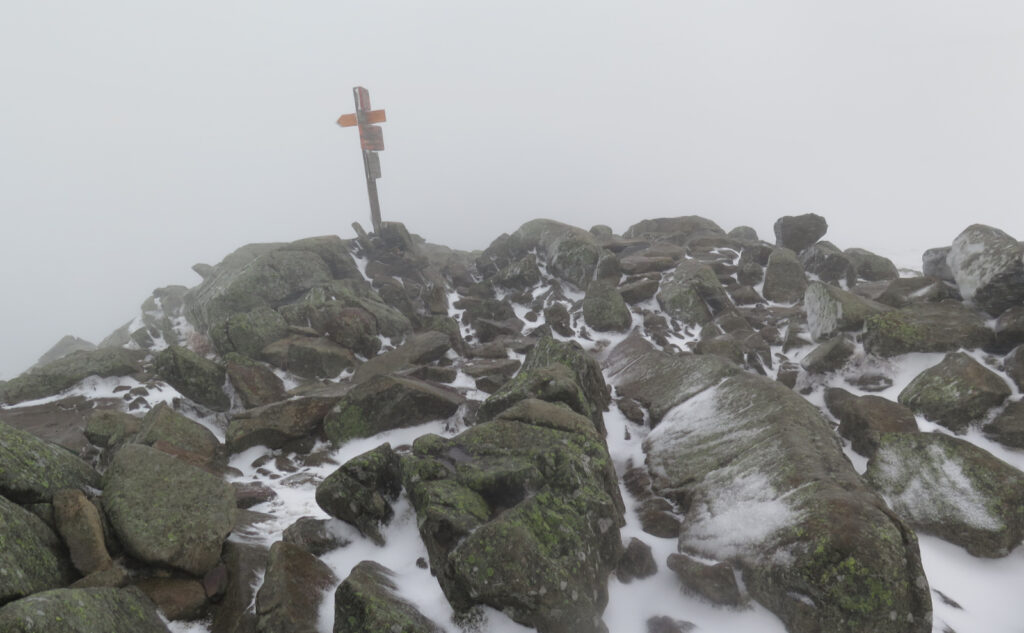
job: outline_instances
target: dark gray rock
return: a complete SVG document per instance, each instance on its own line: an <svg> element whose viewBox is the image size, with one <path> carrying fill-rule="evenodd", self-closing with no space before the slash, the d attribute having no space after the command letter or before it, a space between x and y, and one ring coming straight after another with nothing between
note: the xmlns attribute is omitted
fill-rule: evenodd
<svg viewBox="0 0 1024 633"><path fill-rule="evenodd" d="M1024 344L1024 306L1017 306L1004 311L997 319L994 327L995 341L992 350L998 353L1007 353L1019 345Z"/></svg>
<svg viewBox="0 0 1024 633"><path fill-rule="evenodd" d="M667 616L655 616L648 619L646 623L646 633L689 633L697 628L696 625L688 621L676 620Z"/></svg>
<svg viewBox="0 0 1024 633"><path fill-rule="evenodd" d="M862 328L867 317L890 311L890 307L861 297L832 285L819 282L812 282L808 286L804 296L804 303L807 314L808 329L814 340L819 341L832 336L838 332L856 331Z"/></svg>
<svg viewBox="0 0 1024 633"><path fill-rule="evenodd" d="M62 447L49 443L0 421L0 495L20 504L49 503L55 491L66 488L86 489L99 487L100 476L92 467Z"/></svg>
<svg viewBox="0 0 1024 633"><path fill-rule="evenodd" d="M803 298L808 283L805 272L795 252L786 248L779 248L772 253L765 269L762 293L769 301L784 303L793 303Z"/></svg>
<svg viewBox="0 0 1024 633"><path fill-rule="evenodd" d="M85 435L90 443L101 448L110 448L135 435L141 427L141 420L135 416L115 410L96 410L89 416L84 430Z"/></svg>
<svg viewBox="0 0 1024 633"><path fill-rule="evenodd" d="M858 248L849 248L842 253L851 261L859 278L868 281L894 280L899 278L899 271L891 260L866 250Z"/></svg>
<svg viewBox="0 0 1024 633"><path fill-rule="evenodd" d="M915 416L909 408L881 397L870 395L858 397L847 391L837 388L828 388L825 392L825 403L830 413L840 421L838 432L850 441L854 450L860 454L869 457L873 455L878 446L879 437L883 434L896 432L905 433L917 432L918 428Z"/></svg>
<svg viewBox="0 0 1024 633"><path fill-rule="evenodd" d="M856 351L856 345L846 336L838 336L822 343L801 360L800 365L807 372L813 374L822 374L836 371L843 367Z"/></svg>
<svg viewBox="0 0 1024 633"><path fill-rule="evenodd" d="M373 561L363 561L354 567L349 575L338 587L335 593L335 621L333 633L377 633L387 631L406 633L442 633L443 629L424 616L413 606L398 596L391 570Z"/></svg>
<svg viewBox="0 0 1024 633"><path fill-rule="evenodd" d="M563 343L544 336L529 352L521 370L517 375L483 403L478 413L478 421L490 420L509 407L524 399L533 398L566 404L574 411L589 418L600 434L605 435L603 412L609 405L611 400L599 364L576 343Z"/></svg>
<svg viewBox="0 0 1024 633"><path fill-rule="evenodd" d="M947 262L947 258L951 250L950 246L927 249L922 256L922 272L927 277L931 277L945 281L955 283L955 278Z"/></svg>
<svg viewBox="0 0 1024 633"><path fill-rule="evenodd" d="M340 445L354 438L369 437L386 430L417 425L432 420L448 418L455 413L464 401L463 397L453 390L412 378L378 375L358 385L345 395L324 418L324 432L333 444Z"/></svg>
<svg viewBox="0 0 1024 633"><path fill-rule="evenodd" d="M442 332L432 330L409 336L399 347L379 355L373 358L359 366L351 379L354 384L365 382L375 376L396 373L406 369L436 361L444 356L453 347L450 337Z"/></svg>
<svg viewBox="0 0 1024 633"><path fill-rule="evenodd" d="M866 351L881 356L892 356L914 352L951 352L962 348L971 349L991 347L993 335L980 314L958 302L946 301L939 303L927 303L913 304L899 310L867 316L864 321L865 328L864 343Z"/></svg>
<svg viewBox="0 0 1024 633"><path fill-rule="evenodd" d="M940 363L922 372L899 394L898 402L957 433L965 432L970 424L984 417L988 411L1002 404L1011 394L1010 387L996 374L962 352L948 353Z"/></svg>
<svg viewBox="0 0 1024 633"><path fill-rule="evenodd" d="M680 217L648 219L643 220L631 226L624 232L623 237L628 238L657 238L666 239L674 244L684 244L692 238L704 234L717 234L724 235L724 231L713 221L699 216L678 216Z"/></svg>
<svg viewBox="0 0 1024 633"><path fill-rule="evenodd" d="M675 553L669 556L666 564L676 575L685 588L717 605L732 607L738 607L744 604L745 600L736 581L733 567L727 563L719 563L711 565L700 562L688 555Z"/></svg>
<svg viewBox="0 0 1024 633"><path fill-rule="evenodd" d="M248 312L232 314L211 328L210 335L216 349L222 356L234 352L250 358L258 358L261 351L268 345L287 336L288 332L286 320L280 313L268 306L260 306Z"/></svg>
<svg viewBox="0 0 1024 633"><path fill-rule="evenodd" d="M0 571L0 605L46 590L66 586L75 578L75 572L59 538L41 519L0 495ZM4 621L4 609L0 609L0 622ZM8 617L8 626L12 622Z"/></svg>
<svg viewBox="0 0 1024 633"><path fill-rule="evenodd" d="M256 597L257 633L315 633L319 631L317 625L320 603L325 590L337 583L337 578L327 565L308 552L294 545L278 541L271 546L264 580Z"/></svg>
<svg viewBox="0 0 1024 633"><path fill-rule="evenodd" d="M261 350L258 358L303 378L322 378L333 379L338 377L343 371L353 369L357 366L358 362L350 350L324 337L297 335L291 335L270 344Z"/></svg>
<svg viewBox="0 0 1024 633"><path fill-rule="evenodd" d="M130 554L141 561L175 567L196 575L203 574L217 564L224 539L233 527L236 509L234 494L230 486L218 478L162 452L142 445L131 444L120 449L103 478L103 508L119 540Z"/></svg>
<svg viewBox="0 0 1024 633"><path fill-rule="evenodd" d="M773 226L777 245L791 250L798 253L815 243L826 234L828 226L826 220L822 217L812 213L795 216L785 216L778 219Z"/></svg>
<svg viewBox="0 0 1024 633"><path fill-rule="evenodd" d="M251 409L270 404L283 400L287 397L283 382L280 378L264 365L239 354L228 354L225 358L227 375L244 408Z"/></svg>
<svg viewBox="0 0 1024 633"><path fill-rule="evenodd" d="M1007 355L1004 359L1004 368L1007 374L1014 382L1019 389L1024 390L1024 346L1018 346Z"/></svg>
<svg viewBox="0 0 1024 633"><path fill-rule="evenodd" d="M990 422L983 427L983 432L989 437L1007 446L1018 448L1024 448L1024 402L1016 401L1008 404L1005 409Z"/></svg>
<svg viewBox="0 0 1024 633"><path fill-rule="evenodd" d="M103 377L120 376L131 376L141 374L141 362L146 352L115 348L106 348L92 351L78 351L42 367L37 367L7 382L0 394L8 404L15 404L57 394L73 386L87 377L95 375Z"/></svg>
<svg viewBox="0 0 1024 633"><path fill-rule="evenodd" d="M613 284L599 280L594 280L588 287L582 305L584 320L593 330L601 332L608 331L624 332L628 330L632 323L632 315L626 303Z"/></svg>
<svg viewBox="0 0 1024 633"><path fill-rule="evenodd" d="M575 332L572 327L572 323L571 316L563 303L559 302L554 302L546 307L543 312L545 321L554 331L563 336L574 336ZM655 292L658 285L655 283Z"/></svg>
<svg viewBox="0 0 1024 633"><path fill-rule="evenodd" d="M884 502L864 485L839 446L832 430L815 405L770 379L740 371L707 385L707 377L715 369L697 366L690 377L682 374L675 379L695 392L667 415L644 441L648 468L654 475L654 492L680 501L685 513L679 536L680 551L728 563L740 572L751 596L779 616L792 632L841 631L927 632L931 630L930 599L914 532L888 510ZM621 393L622 379L611 374ZM749 529L737 529L740 518ZM706 363L710 357L694 357Z"/></svg>
<svg viewBox="0 0 1024 633"><path fill-rule="evenodd" d="M97 349L96 345L83 339L71 335L67 335L62 338L51 348L38 359L32 368L44 366L75 352L82 351L89 352Z"/></svg>
<svg viewBox="0 0 1024 633"><path fill-rule="evenodd" d="M312 517L302 517L283 531L282 537L283 541L299 547L313 555L318 557L328 552L351 544L351 540L347 538L341 530L336 528L342 524L332 519L319 519Z"/></svg>
<svg viewBox="0 0 1024 633"><path fill-rule="evenodd" d="M998 229L975 223L963 231L954 241L947 258L947 263L965 301L995 317L1010 308L1024 303L1024 248L1017 240Z"/></svg>
<svg viewBox="0 0 1024 633"><path fill-rule="evenodd" d="M223 368L190 350L179 346L171 346L156 355L155 360L155 368L160 377L186 397L194 401L217 411L227 411L230 407L230 400L223 389L226 376Z"/></svg>
<svg viewBox="0 0 1024 633"><path fill-rule="evenodd" d="M152 602L139 589L87 588L83 589L57 589L36 594L9 604L0 609L0 629L8 633L95 633L99 631L106 633L170 633Z"/></svg>
<svg viewBox="0 0 1024 633"><path fill-rule="evenodd" d="M257 445L262 445L272 448L281 448L290 441L314 435L321 430L325 418L338 401L340 397L308 397L289 400L242 412L233 416L229 424L226 435L227 448L232 453L237 453Z"/></svg>
<svg viewBox="0 0 1024 633"><path fill-rule="evenodd" d="M223 454L223 446L214 434L204 426L173 410L165 403L161 402L147 413L142 422L142 427L134 441L149 446L153 446L159 443L166 444L196 456L206 463L212 462Z"/></svg>
<svg viewBox="0 0 1024 633"><path fill-rule="evenodd" d="M616 570L616 576L621 582L628 583L635 579L644 579L657 573L657 566L652 553L651 547L642 541L634 537L625 548Z"/></svg>
<svg viewBox="0 0 1024 633"><path fill-rule="evenodd" d="M362 534L383 545L384 539L380 528L390 522L394 514L391 504L397 499L401 491L400 459L389 444L385 443L348 461L322 481L316 488L316 503L330 515L356 526Z"/></svg>
<svg viewBox="0 0 1024 633"><path fill-rule="evenodd" d="M806 248L799 253L799 259L806 273L815 275L822 281L832 284L837 284L841 281L852 287L856 283L857 273L855 263L831 242L821 241Z"/></svg>
<svg viewBox="0 0 1024 633"><path fill-rule="evenodd" d="M657 299L660 306L669 316L690 325L704 325L720 314L735 307L718 278L710 267L695 260L684 260L677 267L672 274L663 281Z"/></svg>
<svg viewBox="0 0 1024 633"><path fill-rule="evenodd" d="M211 633L256 633L257 616L251 606L255 604L256 591L263 580L269 554L266 546L228 541L224 547L225 574L227 581L220 601L213 610Z"/></svg>
<svg viewBox="0 0 1024 633"><path fill-rule="evenodd" d="M510 236L510 247L513 251L524 255L536 249L546 262L549 273L564 281L569 282L581 290L586 289L592 279L603 250L598 244L596 238L587 231L551 220L537 219L526 223Z"/></svg>
<svg viewBox="0 0 1024 633"><path fill-rule="evenodd" d="M886 498L890 506L917 530L935 535L963 547L974 556L1001 557L1006 555L1024 539L1024 474L980 448L964 440L939 433L887 434L881 438L879 448L869 463L864 478Z"/></svg>
<svg viewBox="0 0 1024 633"><path fill-rule="evenodd" d="M658 290L660 283L658 279L646 278L641 278L634 281L630 281L621 285L618 289L620 295L626 303L631 305L645 301L654 297Z"/></svg>

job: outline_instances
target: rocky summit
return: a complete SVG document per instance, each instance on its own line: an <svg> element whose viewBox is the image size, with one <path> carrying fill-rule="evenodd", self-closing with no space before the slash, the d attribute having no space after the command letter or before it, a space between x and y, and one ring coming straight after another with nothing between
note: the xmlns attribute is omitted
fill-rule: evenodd
<svg viewBox="0 0 1024 633"><path fill-rule="evenodd" d="M919 273L828 233L825 217L807 214L779 218L768 242L746 226L727 231L712 220L694 216L642 220L621 233L536 219L470 253L428 243L397 222L384 223L378 233L243 246L215 265L196 264L200 284L157 289L141 306L140 316L97 345L69 336L47 351L32 369L0 386L0 629L21 632L169 631L177 633L524 633L655 633L663 631L914 633L1015 630L986 624L1002 607L985 558L1024 575L1024 415L1020 414L1024 371L1024 247L995 227L975 225L923 254Z"/></svg>

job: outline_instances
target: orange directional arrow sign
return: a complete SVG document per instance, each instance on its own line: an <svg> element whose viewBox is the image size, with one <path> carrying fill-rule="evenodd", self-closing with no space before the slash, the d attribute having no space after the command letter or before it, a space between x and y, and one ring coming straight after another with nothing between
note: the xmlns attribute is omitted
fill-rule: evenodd
<svg viewBox="0 0 1024 633"><path fill-rule="evenodd" d="M376 124L386 122L386 111L382 109L380 110L374 110L363 113L365 123L370 124ZM354 113L342 115L337 122L340 127L353 127L359 124L358 115Z"/></svg>

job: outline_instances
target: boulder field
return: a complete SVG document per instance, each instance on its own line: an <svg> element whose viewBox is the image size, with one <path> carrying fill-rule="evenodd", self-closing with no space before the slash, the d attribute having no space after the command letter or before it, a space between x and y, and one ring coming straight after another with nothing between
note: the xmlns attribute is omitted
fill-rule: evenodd
<svg viewBox="0 0 1024 633"><path fill-rule="evenodd" d="M635 605L635 631L693 631L684 605L709 602L728 614L750 611L790 633L930 633L951 599L931 586L918 535L934 536L979 558L1007 558L1024 541L1024 413L1024 247L994 227L974 225L922 255L921 272L902 270L880 254L826 240L826 218L809 214L779 218L769 242L745 226L729 231L697 215L642 220L618 235L607 227L582 228L536 219L473 253L428 243L394 221L349 241L336 236L243 246L216 265L198 264L199 285L160 288L142 304L142 315L97 345L66 336L29 371L0 385L0 629L6 631L177 631L180 621L212 633L267 633L291 631L463 633L524 627L543 633L606 633L616 587L668 578L678 590L672 600ZM408 565L444 605L428 607L404 574ZM338 552L366 553L343 565Z"/></svg>

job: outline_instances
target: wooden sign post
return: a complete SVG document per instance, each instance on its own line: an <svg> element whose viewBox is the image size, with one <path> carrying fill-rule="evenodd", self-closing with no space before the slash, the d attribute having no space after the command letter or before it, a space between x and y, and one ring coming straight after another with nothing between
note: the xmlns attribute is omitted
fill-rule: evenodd
<svg viewBox="0 0 1024 633"><path fill-rule="evenodd" d="M369 92L361 86L353 89L356 113L341 116L336 123L343 127L358 126L362 150L371 211L371 221L375 233L380 234L381 228L381 215L376 180L381 177L380 159L378 153L384 150L382 127L374 124L386 122L385 110L371 110Z"/></svg>

